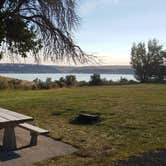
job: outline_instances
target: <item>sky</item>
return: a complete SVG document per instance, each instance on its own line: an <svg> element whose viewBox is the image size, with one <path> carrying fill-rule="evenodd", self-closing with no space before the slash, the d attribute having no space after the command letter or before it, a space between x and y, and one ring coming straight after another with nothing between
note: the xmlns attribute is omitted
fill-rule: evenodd
<svg viewBox="0 0 166 166"><path fill-rule="evenodd" d="M84 50L88 53L93 54L98 57L101 61L101 65L130 65L130 51L133 43L142 41L146 42L150 39L155 38L159 40L162 45L166 47L166 0L76 0L78 5L77 8L78 15L80 15L81 21L80 25L78 29L74 34L74 38L77 44ZM28 61L27 59L26 63L32 63L32 58ZM42 64L52 64L49 62L45 62Z"/></svg>
<svg viewBox="0 0 166 166"><path fill-rule="evenodd" d="M77 42L86 52L91 53L99 57L102 61L103 65L130 65L130 52L133 42L147 41L154 38L159 39L160 43L166 46L166 0L78 0L78 12L81 18L81 25L78 30L75 34L75 38Z"/></svg>

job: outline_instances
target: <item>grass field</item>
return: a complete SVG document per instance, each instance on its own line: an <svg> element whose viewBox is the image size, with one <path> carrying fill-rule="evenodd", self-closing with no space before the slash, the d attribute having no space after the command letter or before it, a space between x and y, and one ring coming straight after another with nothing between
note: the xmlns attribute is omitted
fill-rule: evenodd
<svg viewBox="0 0 166 166"><path fill-rule="evenodd" d="M144 152L152 152L161 149L166 149L166 85L156 84L158 85L148 84L144 84L140 85L99 87L89 87L79 88L63 89L36 91L0 91L0 107L6 108L35 117L34 124L47 129L51 131L50 135L55 138L71 144L79 148L78 152L68 156L55 158L36 164L42 166L83 166L87 165L94 166L108 166L114 161L129 158L127 157L138 155ZM71 120L80 113L89 113L100 114L102 118L101 122L95 125L75 125L70 123Z"/></svg>

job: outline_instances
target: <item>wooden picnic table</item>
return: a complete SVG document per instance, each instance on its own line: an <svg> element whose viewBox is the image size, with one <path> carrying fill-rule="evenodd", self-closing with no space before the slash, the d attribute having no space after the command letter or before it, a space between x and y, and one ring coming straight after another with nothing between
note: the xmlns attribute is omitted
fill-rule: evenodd
<svg viewBox="0 0 166 166"><path fill-rule="evenodd" d="M22 123L32 120L33 120L33 118L29 116L24 115L19 113L14 112L6 109L0 108L0 127L1 129L4 128L3 141L3 145L2 145L4 150L11 150L16 149L16 143L15 130L14 130L16 126L17 126Z"/></svg>

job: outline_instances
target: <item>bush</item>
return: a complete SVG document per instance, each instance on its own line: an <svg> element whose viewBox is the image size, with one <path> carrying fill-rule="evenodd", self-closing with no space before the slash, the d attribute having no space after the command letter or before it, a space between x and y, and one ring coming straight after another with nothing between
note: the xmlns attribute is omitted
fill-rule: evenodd
<svg viewBox="0 0 166 166"><path fill-rule="evenodd" d="M91 76L91 80L89 81L89 85L102 85L102 79L100 78L100 74L94 74L92 75Z"/></svg>
<svg viewBox="0 0 166 166"><path fill-rule="evenodd" d="M3 80L0 80L0 89L5 89L9 88L8 82Z"/></svg>
<svg viewBox="0 0 166 166"><path fill-rule="evenodd" d="M76 86L77 85L77 81L75 76L73 75L69 75L65 77L65 80L66 86L71 87L72 86Z"/></svg>
<svg viewBox="0 0 166 166"><path fill-rule="evenodd" d="M123 84L127 84L129 81L125 78L121 77L119 81L119 83Z"/></svg>
<svg viewBox="0 0 166 166"><path fill-rule="evenodd" d="M57 80L57 82L59 86L60 88L61 86L61 88L66 86L65 80L62 76L59 80L58 82Z"/></svg>
<svg viewBox="0 0 166 166"><path fill-rule="evenodd" d="M108 81L108 80L104 78L103 80L102 78L102 85L110 85L110 81Z"/></svg>
<svg viewBox="0 0 166 166"><path fill-rule="evenodd" d="M83 86L88 86L90 84L88 82L84 81L79 81L78 84L78 86L82 87Z"/></svg>
<svg viewBox="0 0 166 166"><path fill-rule="evenodd" d="M37 78L34 80L33 81L35 84L37 89L48 89L48 87L46 83L47 82L44 82L41 80Z"/></svg>
<svg viewBox="0 0 166 166"><path fill-rule="evenodd" d="M41 80L37 78L32 82L15 79L0 77L0 89L21 89L26 90L47 89L60 88L64 87L83 86L106 85L117 85L132 84L139 83L137 82L132 80L128 80L125 78L121 77L120 80L115 82L115 81L103 79L100 78L100 74L94 74L91 76L91 80L89 82L83 81L77 82L76 77L73 75L69 75L64 78L65 77L62 77L58 80L52 81L52 79L50 78L48 78L44 81Z"/></svg>
<svg viewBox="0 0 166 166"><path fill-rule="evenodd" d="M10 88L13 89L21 89L22 88L21 83L23 81L16 79L11 79L8 83Z"/></svg>

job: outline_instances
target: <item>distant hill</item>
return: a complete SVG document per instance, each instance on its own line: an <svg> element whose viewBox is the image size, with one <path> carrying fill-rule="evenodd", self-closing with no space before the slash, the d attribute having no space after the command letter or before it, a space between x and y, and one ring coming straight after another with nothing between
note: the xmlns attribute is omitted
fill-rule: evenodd
<svg viewBox="0 0 166 166"><path fill-rule="evenodd" d="M75 67L57 66L41 65L23 64L0 64L0 73L87 73L89 74L93 73L104 74L133 74L134 72L131 66L93 66Z"/></svg>
<svg viewBox="0 0 166 166"><path fill-rule="evenodd" d="M54 66L48 66L40 65L24 64L0 64L0 73L60 73L60 71Z"/></svg>
<svg viewBox="0 0 166 166"><path fill-rule="evenodd" d="M133 74L134 72L134 70L129 66L87 66L83 67L72 67L68 68L64 67L60 68L57 69L63 72L67 72L65 71L72 73L85 73L92 74L90 73L106 74Z"/></svg>

